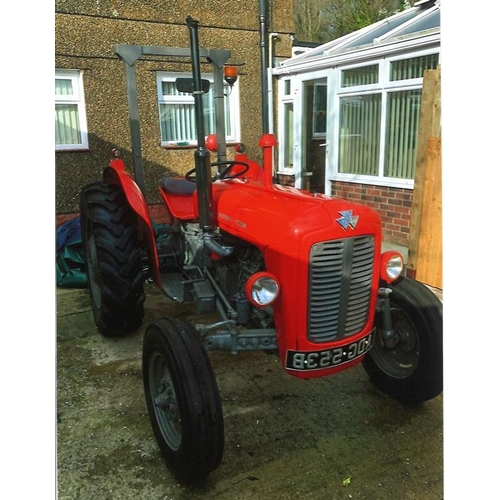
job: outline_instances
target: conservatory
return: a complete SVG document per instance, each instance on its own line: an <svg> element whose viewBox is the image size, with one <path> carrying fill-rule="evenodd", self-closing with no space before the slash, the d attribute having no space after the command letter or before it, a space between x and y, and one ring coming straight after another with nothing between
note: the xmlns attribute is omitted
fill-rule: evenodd
<svg viewBox="0 0 500 500"><path fill-rule="evenodd" d="M316 47L284 61L272 71L278 82L278 125L279 153L276 171L281 182L320 193L335 194L335 184L344 183L408 190L413 190L417 141L424 70L437 68L440 63L440 0L426 0L418 2L412 7L355 32Z"/></svg>

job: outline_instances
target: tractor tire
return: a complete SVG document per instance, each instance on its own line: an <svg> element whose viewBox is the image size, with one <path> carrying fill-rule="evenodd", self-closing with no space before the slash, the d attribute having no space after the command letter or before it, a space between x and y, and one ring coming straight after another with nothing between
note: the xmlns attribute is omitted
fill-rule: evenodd
<svg viewBox="0 0 500 500"><path fill-rule="evenodd" d="M363 364L365 370L376 387L391 397L406 403L415 405L438 396L443 391L443 330L442 303L431 290L421 283L409 278L404 278L390 286L392 292L390 297L393 328L396 332L398 343L394 348L388 348L383 345L380 326L382 322L380 315L376 318L377 331L374 344L365 357Z"/></svg>
<svg viewBox="0 0 500 500"><path fill-rule="evenodd" d="M141 259L141 249L137 240L136 216L127 202L124 194L118 186L104 182L97 182L84 187L80 195L80 210L83 251L94 320L99 332L104 336L113 337L126 335L135 331L141 326L144 315L144 275Z"/></svg>
<svg viewBox="0 0 500 500"><path fill-rule="evenodd" d="M176 318L163 318L147 327L143 343L143 378L146 402L154 435L167 465L179 481L189 484L200 484L205 480L209 473L218 467L222 459L224 444L224 429L222 409L217 383L206 351L196 330L186 321Z"/></svg>

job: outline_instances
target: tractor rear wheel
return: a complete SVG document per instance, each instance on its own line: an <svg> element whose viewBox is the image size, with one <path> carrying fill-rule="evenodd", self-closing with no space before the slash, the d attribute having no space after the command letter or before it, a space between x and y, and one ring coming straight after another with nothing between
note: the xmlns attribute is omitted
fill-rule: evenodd
<svg viewBox="0 0 500 500"><path fill-rule="evenodd" d="M442 303L430 289L421 283L409 278L404 278L389 287L393 290L390 296L392 321L398 344L390 348L384 346L381 333L382 317L376 317L377 332L373 346L364 359L363 365L371 380L381 391L395 399L412 404L416 404L437 397L443 390L443 330Z"/></svg>
<svg viewBox="0 0 500 500"><path fill-rule="evenodd" d="M162 318L156 323L149 325L145 333L143 344L143 377L146 402L151 423L155 438L167 464L179 481L187 483L199 483L205 480L208 474L219 466L222 458L224 445L224 430L222 408L216 380L206 351L196 330L186 321L176 318Z"/></svg>
<svg viewBox="0 0 500 500"><path fill-rule="evenodd" d="M144 274L141 261L141 249L137 239L136 215L127 202L124 194L118 186L104 182L97 182L84 187L80 195L80 209L83 250L94 319L99 332L105 336L122 336L133 332L141 326L144 314Z"/></svg>

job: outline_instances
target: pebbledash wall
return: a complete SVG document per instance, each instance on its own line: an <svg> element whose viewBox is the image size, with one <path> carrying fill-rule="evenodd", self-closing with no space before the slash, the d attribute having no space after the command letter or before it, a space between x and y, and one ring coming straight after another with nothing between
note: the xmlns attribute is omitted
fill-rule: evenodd
<svg viewBox="0 0 500 500"><path fill-rule="evenodd" d="M261 110L260 54L259 43L259 2L255 0L238 1L239 15L235 17L227 2L212 0L201 3L196 0L160 4L153 0L145 0L139 5L124 0L99 5L91 0L56 0L55 61L56 69L80 70L83 76L89 144L87 149L76 151L58 151L55 156L56 170L56 226L78 216L78 195L83 186L101 178L103 169L109 161L109 152L112 147L120 148L129 167L132 163L124 65L113 53L114 44L131 44L167 46L187 46L188 39L185 21L188 14L200 20L200 45L207 48L222 48L232 50L231 62L244 62L239 80L241 141L245 143L249 156L259 159L260 151L257 145L260 136ZM166 149L159 146L158 104L154 76L155 71L188 71L187 64L162 64L156 61L149 61L137 69L139 83L150 87L141 87L139 97L143 155L150 213L156 223L168 223L168 213L158 197L157 187L163 175L182 175L193 166L193 149ZM404 246L408 246L413 190L344 181L332 182L329 194L367 205L378 211L383 221L384 240ZM280 72L277 61L287 59L285 66L301 59L292 57L293 9L293 0L268 0L268 31L279 34L272 38L275 76L284 77L287 71ZM276 113L275 132L280 143L285 141ZM278 171L279 182L294 185L293 178ZM309 189L317 190L313 177Z"/></svg>
<svg viewBox="0 0 500 500"><path fill-rule="evenodd" d="M56 225L60 224L79 215L79 194L83 186L102 179L102 172L109 162L111 148L121 149L127 167L133 174L133 162L126 88L125 65L114 52L115 45L128 44L149 46L189 48L189 33L185 19L190 16L199 21L199 40L201 48L231 50L230 63L241 64L236 94L239 102L239 135L235 141L244 143L250 156L260 161L262 151L257 145L262 132L261 95L260 1L256 0L241 0L237 2L188 0L171 2L116 0L112 2L89 0L55 0L55 59L56 81L61 72L72 72L78 76L82 85L83 109L86 116L87 143L77 148L56 148L55 158L56 178ZM195 147L161 146L157 78L157 72L192 72L189 58L162 58L148 57L136 63L142 154L147 198L155 222L166 222L166 212L161 203L158 188L163 177L183 175L193 167ZM266 0L267 31L279 34L272 41L273 55L285 59L292 53L293 13L293 0ZM66 98L67 86L61 84L55 93L58 106ZM214 71L212 65L203 61L201 70L208 73ZM228 159L232 149L228 144Z"/></svg>

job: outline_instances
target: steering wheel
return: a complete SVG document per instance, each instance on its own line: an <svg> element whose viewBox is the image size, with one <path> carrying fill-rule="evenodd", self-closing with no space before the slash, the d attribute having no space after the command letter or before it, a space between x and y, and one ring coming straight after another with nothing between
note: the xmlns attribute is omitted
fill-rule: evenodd
<svg viewBox="0 0 500 500"><path fill-rule="evenodd" d="M246 173L249 169L249 164L239 161L223 161L221 162L217 162L211 163L211 167L216 167L227 165L227 167L221 172L212 177L212 181L227 179L233 179L241 176ZM197 169L193 168L185 174L185 179L192 182L196 182L196 178L194 175L196 170ZM244 169L234 174L230 174L231 170L239 164Z"/></svg>

